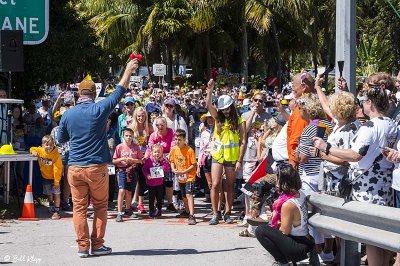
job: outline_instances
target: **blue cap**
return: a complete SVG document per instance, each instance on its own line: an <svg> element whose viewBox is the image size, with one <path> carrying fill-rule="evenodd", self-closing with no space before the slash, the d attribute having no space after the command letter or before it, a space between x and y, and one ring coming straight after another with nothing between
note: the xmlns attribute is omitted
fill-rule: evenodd
<svg viewBox="0 0 400 266"><path fill-rule="evenodd" d="M125 104L129 103L133 103L134 104L135 103L135 99L133 97L129 96L125 98L124 102Z"/></svg>

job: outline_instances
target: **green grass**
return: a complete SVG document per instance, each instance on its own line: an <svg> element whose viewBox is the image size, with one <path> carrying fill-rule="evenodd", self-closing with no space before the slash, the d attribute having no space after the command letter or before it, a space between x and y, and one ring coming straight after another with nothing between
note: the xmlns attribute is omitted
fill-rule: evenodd
<svg viewBox="0 0 400 266"><path fill-rule="evenodd" d="M17 203L11 202L13 203L11 203L7 205L4 203L0 203L0 223L4 220L17 219L19 216L21 212L21 209L19 208Z"/></svg>

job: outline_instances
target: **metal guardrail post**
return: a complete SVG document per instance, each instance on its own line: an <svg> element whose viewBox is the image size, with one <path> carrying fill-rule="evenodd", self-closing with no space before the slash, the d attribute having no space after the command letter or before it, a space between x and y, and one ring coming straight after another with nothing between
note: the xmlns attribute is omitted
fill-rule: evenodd
<svg viewBox="0 0 400 266"><path fill-rule="evenodd" d="M360 264L360 256L359 243L342 239L341 240L341 252L340 254L341 258L340 265L353 266L359 266Z"/></svg>

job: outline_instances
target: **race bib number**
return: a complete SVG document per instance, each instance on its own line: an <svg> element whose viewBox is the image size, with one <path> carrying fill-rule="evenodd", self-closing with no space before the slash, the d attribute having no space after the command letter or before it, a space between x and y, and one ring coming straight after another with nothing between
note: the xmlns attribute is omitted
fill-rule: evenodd
<svg viewBox="0 0 400 266"><path fill-rule="evenodd" d="M187 179L187 178L186 174L182 174L184 175L177 175L178 180L181 181L186 181Z"/></svg>
<svg viewBox="0 0 400 266"><path fill-rule="evenodd" d="M164 176L164 171L162 167L154 167L150 168L150 179L159 178L163 178Z"/></svg>
<svg viewBox="0 0 400 266"><path fill-rule="evenodd" d="M222 146L222 143L220 141L216 141L216 139L213 143L213 145L212 150L217 153L221 150Z"/></svg>
<svg viewBox="0 0 400 266"><path fill-rule="evenodd" d="M108 174L111 175L115 175L115 165L108 165Z"/></svg>
<svg viewBox="0 0 400 266"><path fill-rule="evenodd" d="M195 147L200 148L201 138L195 138Z"/></svg>
<svg viewBox="0 0 400 266"><path fill-rule="evenodd" d="M138 143L139 145L143 145L145 141L145 138L141 136L139 137L138 138Z"/></svg>

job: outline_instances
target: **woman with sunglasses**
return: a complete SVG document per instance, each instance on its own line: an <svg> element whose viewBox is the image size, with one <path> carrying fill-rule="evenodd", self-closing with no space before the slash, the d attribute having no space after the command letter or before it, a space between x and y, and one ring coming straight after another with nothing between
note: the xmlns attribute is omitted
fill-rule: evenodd
<svg viewBox="0 0 400 266"><path fill-rule="evenodd" d="M230 216L234 198L234 186L237 172L242 166L243 159L246 148L246 130L244 120L239 117L232 98L227 95L220 96L218 100L218 110L212 103L212 93L214 86L214 82L211 78L207 86L207 97L206 101L208 110L216 122L211 149L212 160L211 173L212 178L211 199L213 212L213 216L209 223L211 225L215 225L219 223L217 210L219 199L219 193L223 172L225 173L226 179L225 195L226 201L224 219L225 223L232 223L233 221Z"/></svg>
<svg viewBox="0 0 400 266"><path fill-rule="evenodd" d="M173 98L169 98L164 101L164 103L162 107L162 116L166 118L168 128L170 128L176 131L176 129L183 129L188 135L188 128L184 118L178 114L177 113L175 109L175 105L176 103L174 99ZM155 123L153 123L153 128L154 128L156 132L158 129L155 125ZM188 137L185 139L188 140Z"/></svg>
<svg viewBox="0 0 400 266"><path fill-rule="evenodd" d="M184 118L177 113L176 107L176 103L175 99L171 98L167 98L164 102L162 109L162 117L166 118L167 127L173 129L175 133L176 129L183 129L186 133L186 141L188 144L188 129L187 124ZM173 181L165 181L164 183L166 187L167 193L167 197L168 203L174 202L173 204L169 204L167 210L174 212L177 212L178 202L178 197L179 191L173 191ZM157 132L158 128L153 124L153 127ZM163 154L166 154L165 150Z"/></svg>
<svg viewBox="0 0 400 266"><path fill-rule="evenodd" d="M302 183L298 172L289 164L278 165L276 188L280 194L278 199L273 204L273 212L271 215L271 225L264 224L257 227L255 234L261 245L273 256L276 261L274 265L289 265L289 261L297 262L307 258L309 252L315 251L315 245L313 240L308 231L308 222L306 196L301 190ZM310 259L310 265L319 265L316 253L312 252Z"/></svg>
<svg viewBox="0 0 400 266"><path fill-rule="evenodd" d="M350 149L342 149L334 147L320 138L314 138L314 146L328 155L331 155L350 163L348 174L353 183L351 194L351 198L357 201L386 206L393 206L392 183L392 175L393 163L388 161L384 156L386 149L382 149L381 147L393 148L398 139L399 132L395 124L386 114L389 105L386 90L392 91L394 87L393 82L388 74L384 73L377 73L371 75L368 80L368 87L364 89L363 112L371 119L363 124L359 129L352 140ZM384 266L388 265L391 256L391 252L378 247L367 245L366 251L369 265L380 265Z"/></svg>

